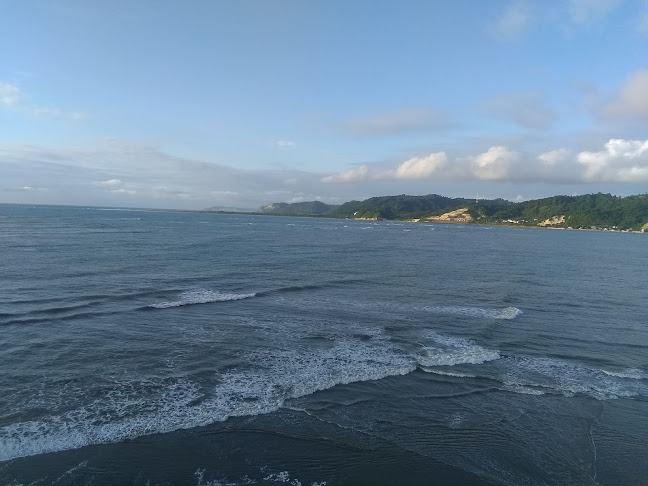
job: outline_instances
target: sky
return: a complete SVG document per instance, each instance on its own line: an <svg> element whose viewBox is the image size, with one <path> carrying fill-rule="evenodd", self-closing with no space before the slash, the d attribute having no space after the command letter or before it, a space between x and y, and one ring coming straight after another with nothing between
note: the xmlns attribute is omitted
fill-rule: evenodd
<svg viewBox="0 0 648 486"><path fill-rule="evenodd" d="M212 207L255 208L274 202L321 201L334 204L381 195L419 194L523 200L560 194L613 193L621 196L648 192L648 0L437 0L230 0L181 2L169 0L0 0L0 202L192 209Z"/></svg>

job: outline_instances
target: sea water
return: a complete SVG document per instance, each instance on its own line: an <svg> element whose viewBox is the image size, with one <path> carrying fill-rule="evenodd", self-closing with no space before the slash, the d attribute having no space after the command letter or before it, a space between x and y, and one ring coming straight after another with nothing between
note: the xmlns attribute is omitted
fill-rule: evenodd
<svg viewBox="0 0 648 486"><path fill-rule="evenodd" d="M360 484L643 485L648 481L648 236L635 234L512 228L62 207L0 205L0 485L145 484L233 485L240 484L346 485Z"/></svg>

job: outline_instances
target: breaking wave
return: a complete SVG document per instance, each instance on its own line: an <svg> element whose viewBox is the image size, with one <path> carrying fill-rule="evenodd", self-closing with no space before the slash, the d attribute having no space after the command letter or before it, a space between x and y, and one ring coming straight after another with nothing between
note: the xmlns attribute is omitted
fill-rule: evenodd
<svg viewBox="0 0 648 486"><path fill-rule="evenodd" d="M434 332L430 332L427 337L435 343L434 347L428 346L424 347L422 353L418 358L419 364L425 367L442 366L453 366L459 364L481 364L485 362L499 359L501 354L497 351L491 350L482 347L469 340L442 335Z"/></svg>
<svg viewBox="0 0 648 486"><path fill-rule="evenodd" d="M636 368L630 368L622 371L616 371L616 372L605 370L601 370L605 375L621 378L635 379L636 380L644 379L648 376L641 370Z"/></svg>
<svg viewBox="0 0 648 486"><path fill-rule="evenodd" d="M27 421L10 424L0 427L0 461L49 452L80 448L87 445L122 441L140 436L198 427L240 416L249 416L270 413L283 407L287 400L303 397L340 385L368 381L409 374L417 369L430 373L461 379L487 378L500 383L500 390L529 395L556 394L567 396L582 394L601 400L639 395L648 397L648 388L642 380L612 376L607 372L552 358L516 357L501 355L499 351L486 348L471 340L432 332L423 333L416 349L400 346L381 330L363 328L365 337L343 336L328 348L303 348L261 349L246 353L243 366L215 373L214 387L203 387L186 376L154 380L113 382L114 391L108 399L96 399L78 408ZM626 374L638 374L643 372L626 370ZM453 365L459 369L448 370Z"/></svg>
<svg viewBox="0 0 648 486"><path fill-rule="evenodd" d="M231 301L249 298L256 296L256 293L236 294L238 293L226 293L204 289L197 289L184 292L181 293L178 300L160 302L148 305L151 308L161 309L196 304L203 304L207 303Z"/></svg>
<svg viewBox="0 0 648 486"><path fill-rule="evenodd" d="M522 314L522 311L516 307L508 307L501 309L493 309L476 307L462 306L425 306L420 309L427 312L442 314L459 315L463 316L485 318L511 320Z"/></svg>
<svg viewBox="0 0 648 486"><path fill-rule="evenodd" d="M95 400L80 408L56 415L42 417L37 420L15 423L0 428L0 461L43 453L79 448L87 445L120 441L140 436L202 426L237 416L248 416L269 413L280 409L288 399L301 397L342 384L374 380L411 373L424 363L434 362L432 346L425 348L425 355L416 355L401 349L378 330L366 330L370 339L346 338L328 349L276 350L259 350L246 355L247 366L226 371L217 376L215 391L210 394L187 377L178 378L171 382L163 381L151 386L150 381L142 382L115 383L116 390L111 400ZM431 339L443 357L440 362L467 363L480 362L493 356L488 354L476 359L477 354L487 351L468 341L435 335ZM146 398L137 392L146 388Z"/></svg>
<svg viewBox="0 0 648 486"><path fill-rule="evenodd" d="M427 373L431 373L439 375L460 378L476 378L476 375L472 374L455 372L451 372L427 367L425 366L421 366L422 370Z"/></svg>
<svg viewBox="0 0 648 486"><path fill-rule="evenodd" d="M534 357L508 357L506 361L506 370L501 379L507 387L530 387L561 394L568 397L580 394L589 396L599 400L614 399L622 397L648 396L648 386L641 382L638 376L642 371L633 369L634 373L626 373L634 376L620 376L624 373L612 374L607 371L590 367L554 358Z"/></svg>

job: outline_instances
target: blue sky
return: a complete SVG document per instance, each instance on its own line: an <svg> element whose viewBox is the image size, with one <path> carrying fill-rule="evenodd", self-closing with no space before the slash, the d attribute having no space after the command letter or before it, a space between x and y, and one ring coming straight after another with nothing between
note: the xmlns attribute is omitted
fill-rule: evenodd
<svg viewBox="0 0 648 486"><path fill-rule="evenodd" d="M600 191L623 195L647 192L648 171L648 0L482 1L313 1L298 0L246 1L42 1L0 0L0 202L48 203L191 208L226 206L252 208L275 201L321 200L334 203L386 194L438 194L524 199L557 194L577 194Z"/></svg>

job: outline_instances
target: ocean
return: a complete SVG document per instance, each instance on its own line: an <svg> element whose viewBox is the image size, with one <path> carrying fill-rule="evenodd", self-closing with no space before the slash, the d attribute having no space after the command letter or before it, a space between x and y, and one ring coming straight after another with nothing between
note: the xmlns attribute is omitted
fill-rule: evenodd
<svg viewBox="0 0 648 486"><path fill-rule="evenodd" d="M648 485L648 236L635 234L496 227L46 206L0 205L0 485L352 485Z"/></svg>

